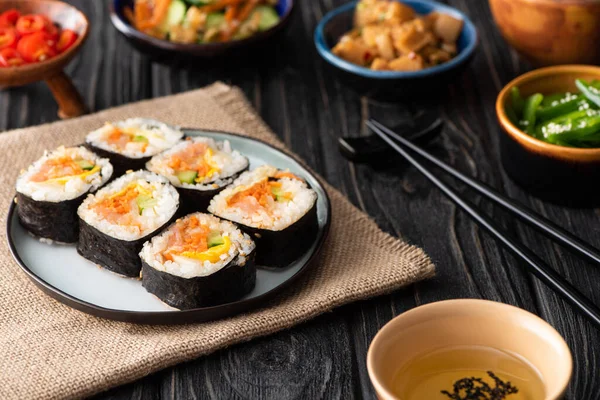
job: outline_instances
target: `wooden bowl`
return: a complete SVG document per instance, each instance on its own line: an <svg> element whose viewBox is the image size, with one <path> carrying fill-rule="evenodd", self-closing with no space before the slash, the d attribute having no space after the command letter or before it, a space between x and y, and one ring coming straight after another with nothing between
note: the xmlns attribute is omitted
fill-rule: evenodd
<svg viewBox="0 0 600 400"><path fill-rule="evenodd" d="M600 64L600 4L597 0L489 0L490 7L495 21L505 39L513 47L525 58L535 65L540 66L564 64Z"/></svg>
<svg viewBox="0 0 600 400"><path fill-rule="evenodd" d="M83 100L69 77L64 73L63 69L76 55L87 38L89 31L89 22L85 15L74 7L61 1L47 0L0 0L0 12L13 8L17 9L22 14L42 14L47 16L55 23L64 29L70 29L76 32L79 36L75 44L65 52L42 62L7 68L0 68L0 87L6 88L24 85L43 80L48 84L59 106L59 118L70 118L82 115L86 110Z"/></svg>
<svg viewBox="0 0 600 400"><path fill-rule="evenodd" d="M460 299L436 302L421 306L401 314L385 325L376 335L369 348L367 358L367 367L369 375L379 399L384 400L405 400L393 392L393 381L403 366L419 357L445 347L466 346L482 346L494 348L516 355L525 360L537 370L545 387L545 398L539 400L555 400L563 398L564 394L572 375L572 355L565 341L553 327L537 316L519 308L501 303L483 300L469 299Z"/></svg>
<svg viewBox="0 0 600 400"><path fill-rule="evenodd" d="M522 131L511 123L504 110L510 99L510 92L513 87L518 86L523 96L528 96L534 93L579 92L574 83L577 78L588 80L600 79L600 67L581 65L567 65L548 67L532 71L518 77L506 85L497 97L496 106L496 113L503 132L500 136L501 154L504 169L513 180L539 197L560 204L572 206L593 206L600 205L600 191L596 184L600 178L600 148L577 148L554 145L535 138Z"/></svg>

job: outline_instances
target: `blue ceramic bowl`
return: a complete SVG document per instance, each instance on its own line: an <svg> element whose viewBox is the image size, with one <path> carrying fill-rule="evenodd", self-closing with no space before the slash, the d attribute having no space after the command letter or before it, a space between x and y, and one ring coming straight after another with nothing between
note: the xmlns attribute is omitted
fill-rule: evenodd
<svg viewBox="0 0 600 400"><path fill-rule="evenodd" d="M276 8L281 19L280 23L267 31L261 32L244 39L221 43L195 44L182 44L156 38L135 29L124 16L124 7L132 7L134 0L111 0L111 20L116 29L131 42L131 44L139 50L151 56L165 60L192 58L211 58L221 56L232 56L244 54L249 50L255 50L272 42L289 24L294 8L294 0L280 0Z"/></svg>
<svg viewBox="0 0 600 400"><path fill-rule="evenodd" d="M314 39L317 50L321 56L340 78L360 93L372 97L397 99L418 97L434 87L438 93L450 81L463 71L472 58L478 43L477 31L474 25L466 15L454 8L431 1L423 0L402 0L403 3L411 7L419 14L428 14L434 11L447 14L460 19L464 21L463 29L457 41L458 55L449 62L419 71L404 72L384 71L375 71L349 62L333 54L331 50L343 35L352 29L355 9L357 1L351 2L333 10L324 16L315 30Z"/></svg>

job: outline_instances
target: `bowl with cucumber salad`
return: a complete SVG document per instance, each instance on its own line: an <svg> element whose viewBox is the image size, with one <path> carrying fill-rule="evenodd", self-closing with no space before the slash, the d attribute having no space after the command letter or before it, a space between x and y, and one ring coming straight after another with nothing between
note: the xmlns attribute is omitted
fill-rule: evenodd
<svg viewBox="0 0 600 400"><path fill-rule="evenodd" d="M585 65L566 65L536 69L513 80L500 92L496 104L496 112L503 131L500 136L501 155L504 168L512 179L544 199L572 206L600 206L600 190L595 183L600 177L600 67Z"/></svg>
<svg viewBox="0 0 600 400"><path fill-rule="evenodd" d="M293 0L113 0L111 4L111 20L118 31L122 34L138 49L153 56L183 56L204 58L237 53L243 49L250 49L267 43L287 26L293 10Z"/></svg>

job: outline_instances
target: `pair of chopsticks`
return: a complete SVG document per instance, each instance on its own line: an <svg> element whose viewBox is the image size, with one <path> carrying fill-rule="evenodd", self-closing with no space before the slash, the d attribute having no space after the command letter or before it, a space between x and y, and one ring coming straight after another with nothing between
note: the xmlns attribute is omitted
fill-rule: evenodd
<svg viewBox="0 0 600 400"><path fill-rule="evenodd" d="M456 191L440 180L425 166L411 155L407 149L419 155L481 194L517 216L524 222L529 224L548 237L560 243L583 257L600 265L600 251L576 236L570 233L526 207L506 197L480 182L463 174L373 119L369 119L366 124L375 133L408 161L424 175L446 195L498 240L519 259L523 261L529 271L594 323L600 329L600 309L589 299L529 249L506 233L498 224L466 200Z"/></svg>

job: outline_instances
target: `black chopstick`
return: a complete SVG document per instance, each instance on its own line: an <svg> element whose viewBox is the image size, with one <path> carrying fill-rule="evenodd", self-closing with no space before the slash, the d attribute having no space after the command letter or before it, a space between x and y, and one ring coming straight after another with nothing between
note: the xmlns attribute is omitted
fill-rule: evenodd
<svg viewBox="0 0 600 400"><path fill-rule="evenodd" d="M434 164L489 199L504 207L508 211L520 217L523 222L527 223L542 233L591 261L600 264L600 250L545 218L524 206L504 196L488 186L463 174L396 133L374 120L366 122L372 130L378 128L386 134Z"/></svg>
<svg viewBox="0 0 600 400"><path fill-rule="evenodd" d="M445 194L510 250L515 256L525 262L529 270L533 273L543 282L588 318L600 329L600 309L589 299L529 249L502 231L498 225L463 198L455 191L440 180L430 171L410 155L406 150L396 143L374 124L368 121L367 125L379 136L422 173Z"/></svg>

